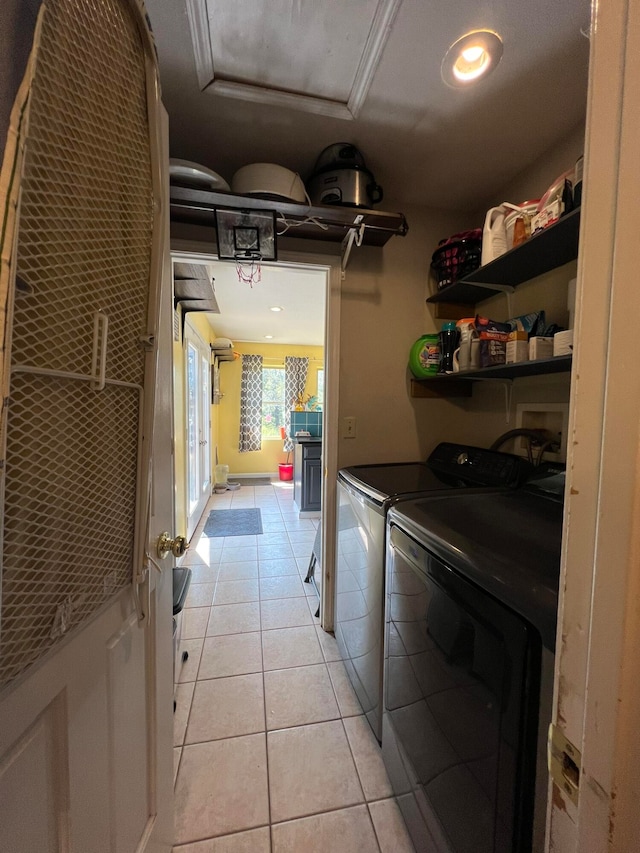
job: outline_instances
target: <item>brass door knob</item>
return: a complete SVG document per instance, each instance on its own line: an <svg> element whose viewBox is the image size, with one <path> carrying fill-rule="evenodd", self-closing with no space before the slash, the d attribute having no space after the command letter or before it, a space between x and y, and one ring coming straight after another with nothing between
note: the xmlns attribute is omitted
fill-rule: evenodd
<svg viewBox="0 0 640 853"><path fill-rule="evenodd" d="M185 536L179 536L172 538L169 533L165 531L159 536L157 543L157 554L160 559L165 559L171 553L174 557L178 558L183 556L187 549L187 541Z"/></svg>

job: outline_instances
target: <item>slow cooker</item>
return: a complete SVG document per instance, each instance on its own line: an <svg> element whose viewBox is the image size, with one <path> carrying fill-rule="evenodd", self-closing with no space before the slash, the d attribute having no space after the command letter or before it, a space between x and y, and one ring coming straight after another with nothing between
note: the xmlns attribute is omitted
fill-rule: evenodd
<svg viewBox="0 0 640 853"><path fill-rule="evenodd" d="M307 187L312 204L341 205L359 207L369 207L383 200L383 189L376 183L373 175L367 168L363 157L356 147L348 143L336 143L326 147L317 159L314 171L307 182Z"/></svg>

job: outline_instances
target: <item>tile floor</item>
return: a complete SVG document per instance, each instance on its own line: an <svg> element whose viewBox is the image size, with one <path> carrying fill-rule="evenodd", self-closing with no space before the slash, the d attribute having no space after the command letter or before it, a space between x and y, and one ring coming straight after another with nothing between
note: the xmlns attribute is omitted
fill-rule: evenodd
<svg viewBox="0 0 640 853"><path fill-rule="evenodd" d="M213 496L192 541L186 562L194 571L183 620L183 647L190 655L182 669L176 694L175 737L176 853L393 853L410 853L414 850L394 800L378 747L353 693L333 637L322 631L316 618L317 598L312 585L304 583L318 521L299 518L293 504L291 484L275 482L269 486L244 486L237 491ZM210 508L242 508L260 506L264 534L209 539L201 533Z"/></svg>

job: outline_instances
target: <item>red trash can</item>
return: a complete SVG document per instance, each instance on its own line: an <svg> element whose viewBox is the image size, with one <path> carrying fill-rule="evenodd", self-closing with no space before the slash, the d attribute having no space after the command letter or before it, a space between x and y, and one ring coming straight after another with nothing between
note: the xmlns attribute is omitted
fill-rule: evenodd
<svg viewBox="0 0 640 853"><path fill-rule="evenodd" d="M279 463L279 479L282 481L291 481L293 478L293 464L285 463Z"/></svg>

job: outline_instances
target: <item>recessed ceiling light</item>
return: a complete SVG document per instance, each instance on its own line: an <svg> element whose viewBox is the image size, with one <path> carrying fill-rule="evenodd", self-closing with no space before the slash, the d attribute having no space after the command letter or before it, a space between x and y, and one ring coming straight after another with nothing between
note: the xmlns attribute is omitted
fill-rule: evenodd
<svg viewBox="0 0 640 853"><path fill-rule="evenodd" d="M272 339L273 337L273 335L264 335L265 339Z"/></svg>
<svg viewBox="0 0 640 853"><path fill-rule="evenodd" d="M441 66L441 73L443 81L450 86L458 88L472 84L495 68L501 60L503 49L503 44L499 35L493 31L485 30L477 30L466 34L450 46L446 53Z"/></svg>
<svg viewBox="0 0 640 853"><path fill-rule="evenodd" d="M283 307L278 306L274 306L269 309L273 312L280 312L284 310Z"/></svg>

